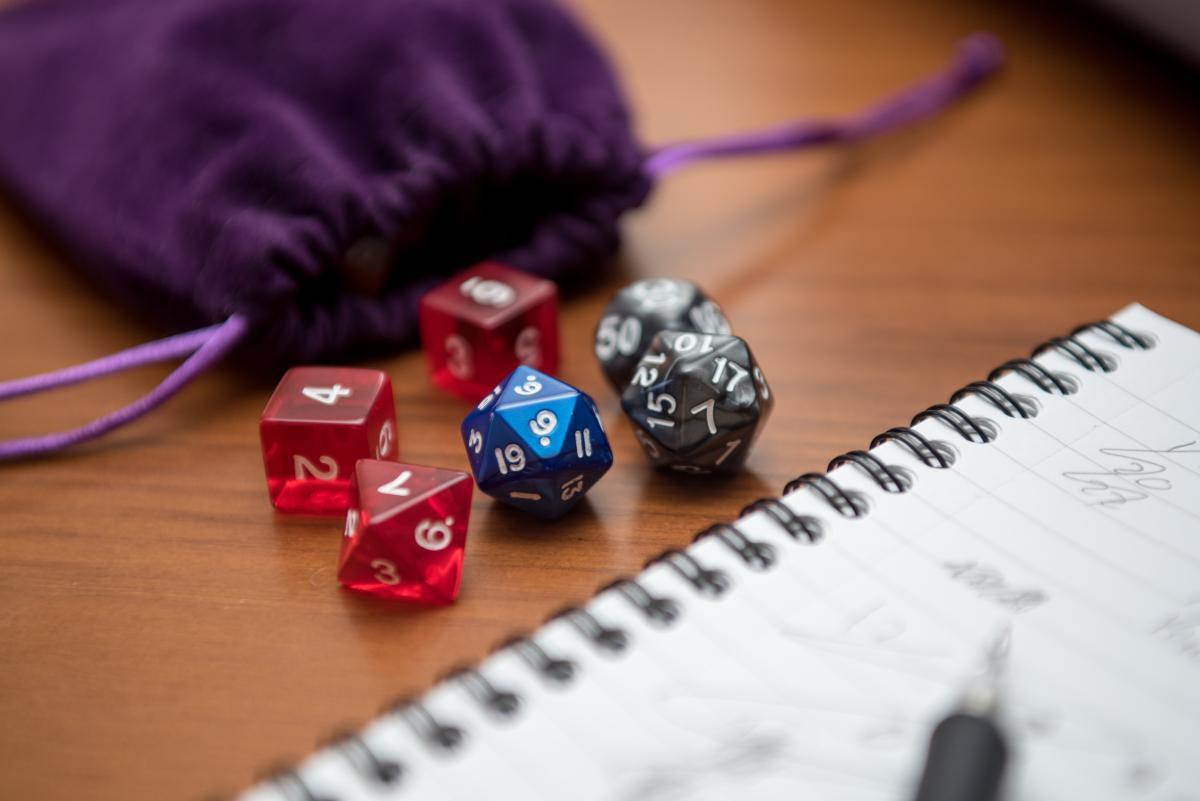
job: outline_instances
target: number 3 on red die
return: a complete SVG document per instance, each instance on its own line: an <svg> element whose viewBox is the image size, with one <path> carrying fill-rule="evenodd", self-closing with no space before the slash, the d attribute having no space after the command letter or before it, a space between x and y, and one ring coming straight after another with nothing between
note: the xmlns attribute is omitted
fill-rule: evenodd
<svg viewBox="0 0 1200 801"><path fill-rule="evenodd" d="M299 367L286 373L269 401L259 423L269 494L274 507L284 512L314 514L343 513L348 507L350 478L356 461L365 458L395 459L397 454L397 431L392 390L388 376L375 370L340 367Z"/></svg>
<svg viewBox="0 0 1200 801"><path fill-rule="evenodd" d="M355 469L338 572L339 581L348 588L386 598L442 604L455 600L460 585L472 494L472 480L463 472L374 460L360 460Z"/></svg>
<svg viewBox="0 0 1200 801"><path fill-rule="evenodd" d="M548 373L556 373L558 365L557 287L551 282L493 262L486 262L475 266L427 293L421 301L420 312L421 335L433 382L438 386L473 402L477 401L518 365L527 365Z"/></svg>

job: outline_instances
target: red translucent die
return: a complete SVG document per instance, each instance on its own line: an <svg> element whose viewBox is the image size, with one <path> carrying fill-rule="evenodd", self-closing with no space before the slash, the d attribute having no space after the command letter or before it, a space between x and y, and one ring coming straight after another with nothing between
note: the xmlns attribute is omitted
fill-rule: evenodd
<svg viewBox="0 0 1200 801"><path fill-rule="evenodd" d="M375 370L340 367L298 367L285 373L260 418L260 430L270 501L280 511L292 513L331 514L344 512L348 508L350 479L357 460L365 458L397 458L397 429L392 389L387 375Z"/></svg>
<svg viewBox="0 0 1200 801"><path fill-rule="evenodd" d="M337 576L344 587L385 598L444 604L454 601L460 586L474 481L464 472L368 459L357 462L350 491L351 497Z"/></svg>
<svg viewBox="0 0 1200 801"><path fill-rule="evenodd" d="M484 261L425 294L420 305L420 331L433 382L438 386L474 402L490 392L494 386L521 363L551 374L557 372L559 357L557 289L554 283L493 262Z"/></svg>

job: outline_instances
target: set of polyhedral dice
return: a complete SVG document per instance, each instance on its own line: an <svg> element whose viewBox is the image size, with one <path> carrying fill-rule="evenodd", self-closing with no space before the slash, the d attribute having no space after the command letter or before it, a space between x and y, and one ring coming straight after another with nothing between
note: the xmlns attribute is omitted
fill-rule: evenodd
<svg viewBox="0 0 1200 801"><path fill-rule="evenodd" d="M473 484L464 471L400 463L398 431L390 379L380 371L342 367L299 367L285 374L263 412L260 427L270 499L280 513L347 514L337 578L346 587L383 597L437 603L452 602L460 587ZM496 499L545 520L564 516L610 468L613 457L597 406L588 395L550 375L558 368L557 288L552 283L494 263L482 263L426 293L420 307L421 335L434 384L476 404L461 424L462 439L476 485ZM638 282L619 292L607 309L596 331L596 353L609 380L619 392L639 442L654 464L692 473L725 472L741 466L771 407L770 392L745 342L731 335L721 310L690 282L663 279Z"/></svg>

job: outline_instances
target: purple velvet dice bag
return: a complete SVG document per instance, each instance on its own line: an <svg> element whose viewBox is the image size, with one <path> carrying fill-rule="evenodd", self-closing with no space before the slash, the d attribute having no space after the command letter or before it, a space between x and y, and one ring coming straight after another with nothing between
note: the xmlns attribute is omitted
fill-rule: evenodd
<svg viewBox="0 0 1200 801"><path fill-rule="evenodd" d="M75 265L109 296L168 331L185 332L79 366L0 384L0 401L165 359L187 358L181 367L145 398L77 429L0 443L0 459L32 456L98 436L148 412L228 353L257 368L271 370L401 345L415 334L417 300L426 289L474 261L491 257L555 280L599 263L616 248L618 217L645 200L655 179L694 160L860 140L926 117L969 91L1000 64L1000 45L984 33L963 40L956 60L943 72L848 120L795 122L765 131L650 150L640 147L631 131L630 115L608 61L575 19L549 0L29 0L0 14L0 187L60 241Z"/></svg>

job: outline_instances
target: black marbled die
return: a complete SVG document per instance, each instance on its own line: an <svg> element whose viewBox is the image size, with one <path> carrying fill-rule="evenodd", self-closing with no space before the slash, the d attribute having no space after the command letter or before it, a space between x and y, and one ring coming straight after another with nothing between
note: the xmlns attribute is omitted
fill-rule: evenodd
<svg viewBox="0 0 1200 801"><path fill-rule="evenodd" d="M637 364L622 395L622 407L633 423L635 434L652 463L682 472L699 473L730 472L742 467L773 406L772 393L746 342L736 336L680 331L662 331L653 340Z"/></svg>

